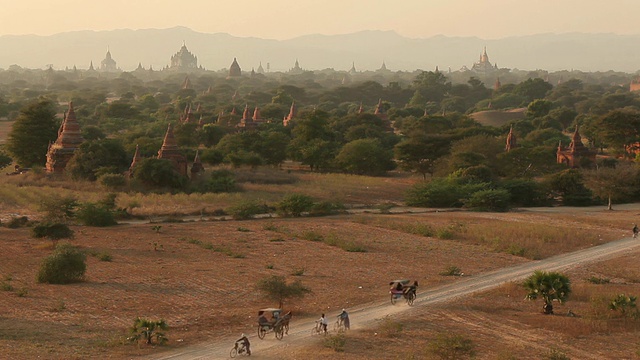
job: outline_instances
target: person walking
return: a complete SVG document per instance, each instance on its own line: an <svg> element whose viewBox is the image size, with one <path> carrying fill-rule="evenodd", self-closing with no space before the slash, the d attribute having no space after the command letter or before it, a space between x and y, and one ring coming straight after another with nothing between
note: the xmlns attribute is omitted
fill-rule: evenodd
<svg viewBox="0 0 640 360"><path fill-rule="evenodd" d="M346 310L343 308L341 313L337 316L341 319L344 326L345 330L349 330L350 328L350 321L349 316Z"/></svg>
<svg viewBox="0 0 640 360"><path fill-rule="evenodd" d="M634 224L632 231L633 233L633 238L637 238L639 230L638 226L636 225L638 224Z"/></svg>
<svg viewBox="0 0 640 360"><path fill-rule="evenodd" d="M327 334L328 321L323 312L319 321L322 327L324 334Z"/></svg>

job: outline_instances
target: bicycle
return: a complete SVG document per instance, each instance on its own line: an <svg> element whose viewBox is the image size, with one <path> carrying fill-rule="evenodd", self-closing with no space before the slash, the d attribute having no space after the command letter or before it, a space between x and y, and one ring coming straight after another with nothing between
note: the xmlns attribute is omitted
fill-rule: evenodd
<svg viewBox="0 0 640 360"><path fill-rule="evenodd" d="M234 347L230 350L230 356L231 358L235 358L238 355L244 355L249 356L249 354L247 352L244 344L235 343Z"/></svg>
<svg viewBox="0 0 640 360"><path fill-rule="evenodd" d="M324 329L322 323L318 320L315 321L315 326L312 328L311 333L313 335L318 335L323 333L327 334L324 331Z"/></svg>
<svg viewBox="0 0 640 360"><path fill-rule="evenodd" d="M334 330L337 332L342 332L346 330L344 323L344 319L340 317L338 317L338 318L334 324Z"/></svg>

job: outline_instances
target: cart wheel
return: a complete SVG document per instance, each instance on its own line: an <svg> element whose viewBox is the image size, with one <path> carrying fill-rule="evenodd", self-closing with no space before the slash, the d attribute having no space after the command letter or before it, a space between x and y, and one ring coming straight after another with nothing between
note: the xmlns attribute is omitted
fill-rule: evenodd
<svg viewBox="0 0 640 360"><path fill-rule="evenodd" d="M392 293L391 296L391 304L395 304L396 302L395 294Z"/></svg>
<svg viewBox="0 0 640 360"><path fill-rule="evenodd" d="M263 326L259 326L258 329L258 335L259 339L264 339L265 335L266 335L266 331Z"/></svg>
<svg viewBox="0 0 640 360"><path fill-rule="evenodd" d="M284 332L283 328L281 327L278 328L274 330L276 339L281 340L283 338Z"/></svg>
<svg viewBox="0 0 640 360"><path fill-rule="evenodd" d="M407 304L410 306L412 306L416 297L416 294L412 292L413 293L410 293L408 298L407 299Z"/></svg>
<svg viewBox="0 0 640 360"><path fill-rule="evenodd" d="M235 358L237 355L238 354L237 349L235 346L234 348L232 348L230 352L230 356L231 358Z"/></svg>

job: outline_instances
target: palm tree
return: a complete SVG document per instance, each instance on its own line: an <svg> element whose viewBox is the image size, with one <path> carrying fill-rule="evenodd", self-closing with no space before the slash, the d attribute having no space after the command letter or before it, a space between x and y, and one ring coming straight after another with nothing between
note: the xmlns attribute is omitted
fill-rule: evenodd
<svg viewBox="0 0 640 360"><path fill-rule="evenodd" d="M534 300L540 297L544 300L543 311L546 314L553 314L553 310L552 301L557 300L560 304L566 301L571 291L570 284L570 280L565 275L555 272L546 272L537 270L533 275L526 279L523 285L529 292L525 299Z"/></svg>

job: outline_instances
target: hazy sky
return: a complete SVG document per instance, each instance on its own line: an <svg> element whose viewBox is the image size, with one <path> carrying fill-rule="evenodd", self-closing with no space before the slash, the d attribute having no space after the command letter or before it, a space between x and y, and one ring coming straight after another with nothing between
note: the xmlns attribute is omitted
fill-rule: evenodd
<svg viewBox="0 0 640 360"><path fill-rule="evenodd" d="M0 0L0 35L13 34L33 34L44 35L77 30L108 30L122 28L140 29L185 26L197 31L210 33L223 32L238 36L248 36L277 39L286 39L307 34L339 34L365 30L392 30L409 37L422 38L440 34L451 36L475 36L487 39L552 32L561 33L572 32L634 34L640 33L638 26L640 0L364 0L104 0Z"/></svg>

